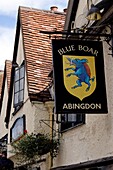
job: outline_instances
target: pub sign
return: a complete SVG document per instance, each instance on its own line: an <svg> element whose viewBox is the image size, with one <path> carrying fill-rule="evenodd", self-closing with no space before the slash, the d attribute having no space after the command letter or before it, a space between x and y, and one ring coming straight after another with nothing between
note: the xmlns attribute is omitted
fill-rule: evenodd
<svg viewBox="0 0 113 170"><path fill-rule="evenodd" d="M54 74L55 96L55 113L69 113L107 113L107 105L106 92L105 81L104 68L103 51L102 42L98 41L84 41L72 40L54 39L52 40L53 62Z"/></svg>

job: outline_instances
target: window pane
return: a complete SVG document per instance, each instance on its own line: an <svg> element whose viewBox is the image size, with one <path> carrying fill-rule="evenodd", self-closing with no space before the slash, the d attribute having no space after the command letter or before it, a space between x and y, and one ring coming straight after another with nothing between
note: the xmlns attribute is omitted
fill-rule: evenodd
<svg viewBox="0 0 113 170"><path fill-rule="evenodd" d="M23 65L20 69L20 79L24 77L24 67Z"/></svg>
<svg viewBox="0 0 113 170"><path fill-rule="evenodd" d="M19 69L15 70L15 81L19 80L19 70L17 70Z"/></svg>
<svg viewBox="0 0 113 170"><path fill-rule="evenodd" d="M61 117L61 121L63 122L67 122L67 114L62 114Z"/></svg>
<svg viewBox="0 0 113 170"><path fill-rule="evenodd" d="M23 135L24 131L24 124L23 117L22 117L18 119L15 124L11 131L12 135L12 141L16 140L17 139L22 135Z"/></svg>
<svg viewBox="0 0 113 170"><path fill-rule="evenodd" d="M18 101L19 97L19 93L16 93L14 99L14 103L17 104L19 100Z"/></svg>
<svg viewBox="0 0 113 170"><path fill-rule="evenodd" d="M19 102L22 102L23 100L23 91L24 90L20 91L19 96Z"/></svg>
<svg viewBox="0 0 113 170"><path fill-rule="evenodd" d="M68 122L76 122L76 114L68 114Z"/></svg>
<svg viewBox="0 0 113 170"><path fill-rule="evenodd" d="M20 90L24 89L24 79L21 79L20 82Z"/></svg>
<svg viewBox="0 0 113 170"><path fill-rule="evenodd" d="M16 82L15 83L15 93L19 91L19 81L18 81Z"/></svg>
<svg viewBox="0 0 113 170"><path fill-rule="evenodd" d="M82 122L84 118L84 115L82 114L77 114L77 120L78 118L79 122Z"/></svg>

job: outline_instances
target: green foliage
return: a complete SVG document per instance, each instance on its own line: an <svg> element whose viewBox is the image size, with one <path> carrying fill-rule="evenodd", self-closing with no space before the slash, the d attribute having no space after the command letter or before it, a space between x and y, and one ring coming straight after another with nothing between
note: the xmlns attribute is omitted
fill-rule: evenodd
<svg viewBox="0 0 113 170"><path fill-rule="evenodd" d="M24 137L17 141L12 143L13 151L15 153L22 156L23 157L27 160L33 159L32 160L37 156L40 156L46 154L50 152L50 153L52 157L56 157L58 153L59 144L59 140L57 139L51 139L49 135L48 134L44 135L46 134L26 134Z"/></svg>

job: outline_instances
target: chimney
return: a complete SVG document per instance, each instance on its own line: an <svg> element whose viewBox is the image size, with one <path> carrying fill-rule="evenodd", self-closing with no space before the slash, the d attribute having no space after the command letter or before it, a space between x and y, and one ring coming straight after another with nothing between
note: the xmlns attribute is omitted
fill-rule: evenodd
<svg viewBox="0 0 113 170"><path fill-rule="evenodd" d="M65 14L67 12L67 8L64 8L63 11Z"/></svg>
<svg viewBox="0 0 113 170"><path fill-rule="evenodd" d="M4 71L2 70L0 70L0 75L3 74Z"/></svg>
<svg viewBox="0 0 113 170"><path fill-rule="evenodd" d="M52 12L54 12L58 10L58 7L56 6L51 6L50 8Z"/></svg>

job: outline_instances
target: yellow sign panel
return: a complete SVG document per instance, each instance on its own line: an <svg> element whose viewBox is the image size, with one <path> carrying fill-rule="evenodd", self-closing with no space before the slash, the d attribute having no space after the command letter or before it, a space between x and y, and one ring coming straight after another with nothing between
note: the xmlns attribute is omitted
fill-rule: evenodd
<svg viewBox="0 0 113 170"><path fill-rule="evenodd" d="M89 96L95 91L96 87L96 76L95 61L95 57L91 56L76 56L64 55L62 56L63 60L63 72L64 84L66 89L71 95L75 96L81 100L82 101L85 97Z"/></svg>

